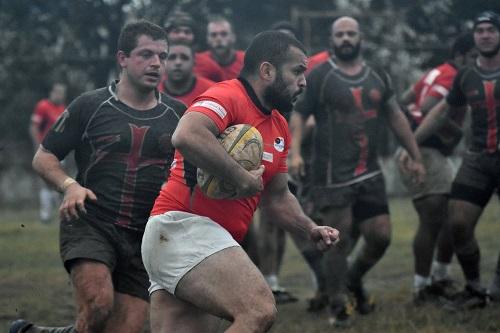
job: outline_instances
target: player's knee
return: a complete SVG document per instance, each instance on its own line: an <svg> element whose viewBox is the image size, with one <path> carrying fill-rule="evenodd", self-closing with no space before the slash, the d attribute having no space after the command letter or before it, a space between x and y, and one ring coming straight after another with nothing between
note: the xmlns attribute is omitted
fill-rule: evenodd
<svg viewBox="0 0 500 333"><path fill-rule="evenodd" d="M243 314L244 320L252 331L259 332L267 332L272 326L276 319L277 315L277 310L274 302L267 302L262 304L259 307L250 309L247 313Z"/></svg>
<svg viewBox="0 0 500 333"><path fill-rule="evenodd" d="M104 330L105 324L110 317L113 309L113 297L107 293L97 293L90 295L85 295L85 297L79 305L79 310L78 317L81 321L86 322L91 332L100 332Z"/></svg>

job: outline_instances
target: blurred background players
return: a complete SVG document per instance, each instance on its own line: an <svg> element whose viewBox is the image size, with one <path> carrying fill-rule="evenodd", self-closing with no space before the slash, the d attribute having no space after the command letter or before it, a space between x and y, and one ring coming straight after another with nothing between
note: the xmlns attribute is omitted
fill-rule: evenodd
<svg viewBox="0 0 500 333"><path fill-rule="evenodd" d="M448 157L462 138L461 128L465 113L459 113L444 126L434 135L423 142L417 134L416 140L419 145L426 171L426 178L423 184L418 186L411 181L411 176L404 172L409 155L402 149L398 157L400 176L406 186L411 192L413 199L413 204L419 216L419 225L413 243L413 250L415 263L414 290L414 300L417 305L427 301L434 301L441 296L450 296L456 291L449 275L449 266L453 256L453 249L452 238L446 222L448 209L447 202L455 171L451 161ZM458 69L472 62L476 54L472 34L466 34L456 38L452 46L449 60L425 73L414 85L403 94L401 102L409 108L407 114L414 130L431 109L447 96ZM436 259L432 262L435 247L436 249Z"/></svg>
<svg viewBox="0 0 500 333"><path fill-rule="evenodd" d="M57 81L52 86L48 98L40 100L36 105L31 118L30 130L30 134L36 151L51 127L65 110L66 85ZM60 194L49 186L43 180L39 182L40 186L39 195L39 218L42 223L50 223L54 209L58 205L60 198Z"/></svg>
<svg viewBox="0 0 500 333"><path fill-rule="evenodd" d="M456 76L452 87L446 99L433 108L422 122L415 134L424 140L434 133L451 117L470 106L471 112L471 126L472 138L459 170L453 182L450 195L448 215L453 237L454 250L463 271L466 281L465 289L456 296L449 308L455 310L483 307L488 304L489 296L482 286L480 275L480 249L475 236L475 228L484 208L495 191L500 189L500 84L500 17L494 12L488 11L480 14L475 18L473 32L475 46L479 54L474 65L461 69Z"/></svg>
<svg viewBox="0 0 500 333"><path fill-rule="evenodd" d="M193 72L194 62L194 52L192 48L189 44L177 42L173 42L169 47L169 52L166 67L166 74L163 80L158 87L159 91L166 93L166 94L179 100L187 106L189 106L196 97L206 91L214 82L203 77L198 76Z"/></svg>
<svg viewBox="0 0 500 333"><path fill-rule="evenodd" d="M377 161L377 138L385 120L402 145L409 150L412 161L407 165L416 183L421 182L425 173L421 161L421 157L407 120L399 108L394 95L391 79L384 71L365 65L360 52L362 39L358 22L350 17L340 17L331 26L331 42L335 56L317 67L310 73L305 94L296 104L291 120L293 137L290 171L297 177L304 173L304 162L301 156L301 131L304 121L309 115L314 114L316 122L312 171L312 188L310 193L315 213L322 223L338 228L342 236L337 247L324 254L323 263L328 275L326 291L329 297L329 322L334 325L344 326L349 324L351 315L347 294L347 288L355 295L358 312L363 314L373 311L373 305L363 288L362 277L380 260L390 242L391 228L384 179ZM366 242L348 268L347 256L352 247L350 236L354 223Z"/></svg>
<svg viewBox="0 0 500 333"><path fill-rule="evenodd" d="M234 49L236 38L232 25L227 18L216 16L209 19L207 27L207 42L209 50L199 53L196 59L196 73L217 82L237 78L243 65L244 51ZM219 66L217 71L212 65L214 61Z"/></svg>

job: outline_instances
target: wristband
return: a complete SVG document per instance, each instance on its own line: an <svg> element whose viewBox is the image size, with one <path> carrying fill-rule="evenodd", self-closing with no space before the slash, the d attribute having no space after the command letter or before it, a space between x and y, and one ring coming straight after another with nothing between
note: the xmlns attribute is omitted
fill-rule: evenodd
<svg viewBox="0 0 500 333"><path fill-rule="evenodd" d="M71 185L75 183L77 183L76 180L70 177L67 177L60 186L60 190L61 192L65 192L66 189Z"/></svg>

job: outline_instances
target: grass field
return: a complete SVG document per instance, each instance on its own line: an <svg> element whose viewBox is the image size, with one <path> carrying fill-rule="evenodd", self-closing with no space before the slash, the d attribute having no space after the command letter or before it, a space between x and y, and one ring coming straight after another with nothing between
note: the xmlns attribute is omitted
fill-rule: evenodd
<svg viewBox="0 0 500 333"><path fill-rule="evenodd" d="M62 267L58 252L58 229L55 222L49 226L42 225L36 221L36 210L15 211L3 210L0 219L0 332L6 332L9 321L21 317L48 325L66 325L72 321L74 310L71 288L68 277ZM393 223L393 242L384 258L366 277L366 286L376 298L377 311L369 316L356 316L354 326L342 332L500 332L500 305L496 304L480 311L452 314L431 305L416 309L411 303L411 289L413 273L413 259L410 245L417 224L416 216L408 199L392 199L390 203ZM301 297L301 302L280 306L278 320L271 332L290 333L329 332L335 330L326 324L326 313L310 314L306 312L306 299L312 296L310 275L292 242L288 242L287 255L281 276L282 284ZM495 197L486 209L477 229L477 237L481 246L483 282L489 284L500 248L500 205ZM453 274L462 282L460 268L454 263Z"/></svg>

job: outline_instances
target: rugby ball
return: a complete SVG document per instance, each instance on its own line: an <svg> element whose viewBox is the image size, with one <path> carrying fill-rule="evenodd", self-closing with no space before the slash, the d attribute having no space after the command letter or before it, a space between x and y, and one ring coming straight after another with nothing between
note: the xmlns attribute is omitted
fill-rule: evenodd
<svg viewBox="0 0 500 333"><path fill-rule="evenodd" d="M246 124L239 124L228 127L218 136L218 140L231 157L247 170L256 170L261 164L263 152L263 140L259 131L253 126ZM197 181L202 193L209 197L215 199L225 199L233 197L236 193L235 186L206 172L198 167L197 172Z"/></svg>

